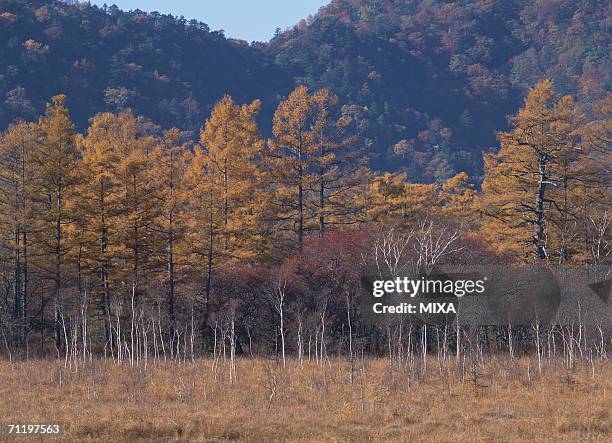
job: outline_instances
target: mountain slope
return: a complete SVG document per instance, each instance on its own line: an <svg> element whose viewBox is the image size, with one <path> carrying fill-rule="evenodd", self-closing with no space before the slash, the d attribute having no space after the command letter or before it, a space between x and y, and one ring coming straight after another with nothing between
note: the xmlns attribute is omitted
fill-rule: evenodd
<svg viewBox="0 0 612 443"><path fill-rule="evenodd" d="M163 127L178 126L184 129L197 129L216 101L224 94L231 94L239 101L262 98L271 108L277 93L284 93L283 84L289 85L289 80L278 67L265 60L260 51L243 42L228 40L218 32L211 32L206 24L158 14L147 14L140 11L124 12L115 7L104 9L86 4L67 5L63 2L0 0L0 100L4 101L0 115L0 127L18 116L29 118L39 114L52 94L63 93L68 95L70 110L81 129L90 117L101 111L131 107Z"/></svg>
<svg viewBox="0 0 612 443"><path fill-rule="evenodd" d="M335 0L313 17L301 22L292 29L274 38L268 46L268 51L278 64L289 69L298 80L314 87L329 87L354 106L351 110L363 120L363 131L382 166L397 165L406 169L414 179L430 180L450 175L451 168L477 172L482 150L495 144L495 132L506 125L505 117L519 106L527 88L546 77L552 77L560 93L573 94L586 101L602 97L610 88L610 40L606 25L612 11L609 2L601 0L578 1L562 0L525 1L517 0L442 1L386 0Z"/></svg>
<svg viewBox="0 0 612 443"><path fill-rule="evenodd" d="M296 85L305 84L312 88L327 87L340 96L346 114L355 118L375 169L406 171L412 180L426 181L441 180L462 169L477 178L481 171L481 152L496 146L495 132L506 128L506 116L516 110L529 87L544 77L552 77L559 93L571 93L584 102L594 101L610 91L610 38L607 25L612 9L608 0L337 0L265 44L253 44L229 39L200 22L140 11L124 12L115 7L107 8L49 0L0 0L0 130L17 117L35 119L52 95L64 92L79 129L85 129L89 118L99 112L129 107L162 126L197 131L217 100L229 93L239 102L262 98L261 126L268 136L274 106Z"/></svg>

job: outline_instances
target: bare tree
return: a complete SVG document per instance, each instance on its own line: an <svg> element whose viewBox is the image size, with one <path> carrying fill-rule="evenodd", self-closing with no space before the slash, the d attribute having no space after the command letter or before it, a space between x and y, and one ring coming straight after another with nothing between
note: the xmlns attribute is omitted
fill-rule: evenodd
<svg viewBox="0 0 612 443"><path fill-rule="evenodd" d="M374 242L373 253L374 264L379 275L389 275L394 278L404 271L408 264L405 259L405 256L413 236L413 231L402 232L396 224L386 231L383 231ZM367 258L363 257L365 263L367 263Z"/></svg>
<svg viewBox="0 0 612 443"><path fill-rule="evenodd" d="M414 234L413 248L416 253L415 265L417 272L423 272L428 275L444 256L448 256L460 251L463 248L455 245L461 235L460 231L456 229L450 229L445 226L438 226L431 220L426 218L418 223L418 226Z"/></svg>
<svg viewBox="0 0 612 443"><path fill-rule="evenodd" d="M285 328L284 324L285 316L285 306L287 283L287 279L286 270L281 269L276 277L273 281L271 287L265 291L268 300L272 305L274 309L279 316L280 325L279 326L281 338L281 350L283 365L284 369L286 366L285 343Z"/></svg>

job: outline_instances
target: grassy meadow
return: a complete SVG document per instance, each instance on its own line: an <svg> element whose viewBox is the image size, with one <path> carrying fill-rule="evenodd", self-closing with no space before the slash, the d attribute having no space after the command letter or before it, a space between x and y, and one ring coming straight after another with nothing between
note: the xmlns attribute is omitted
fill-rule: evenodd
<svg viewBox="0 0 612 443"><path fill-rule="evenodd" d="M304 442L483 441L610 441L612 398L612 370L607 362L580 363L572 370L565 369L561 360L557 366L544 365L540 373L535 359L488 356L477 365L464 361L440 361L431 356L424 371L423 361L407 361L399 365L383 358L356 361L353 365L344 360L329 359L322 367L312 362L300 366L296 360L289 360L285 369L279 361L262 359L237 359L235 383L229 382L229 361L206 359L183 363L170 362L138 367L114 364L108 360L93 360L78 364L62 361L0 362L0 422L64 422L65 428L64 441L199 441L208 442L241 441L249 442L294 441Z"/></svg>

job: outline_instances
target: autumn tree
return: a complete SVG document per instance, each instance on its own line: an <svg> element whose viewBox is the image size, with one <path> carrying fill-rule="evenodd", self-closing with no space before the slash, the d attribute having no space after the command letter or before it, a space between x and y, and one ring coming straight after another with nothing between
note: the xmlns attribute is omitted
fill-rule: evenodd
<svg viewBox="0 0 612 443"><path fill-rule="evenodd" d="M101 305L105 328L106 343L112 344L111 323L111 298L112 286L121 280L118 274L120 252L119 225L119 218L122 214L124 190L120 179L118 167L122 160L121 147L129 144L134 137L136 130L135 122L128 113L118 114L105 113L97 116L92 120L86 136L80 139L80 147L85 177L82 187L80 207L85 223L86 229L83 241L85 252L84 266L93 274L99 276L101 296Z"/></svg>
<svg viewBox="0 0 612 443"><path fill-rule="evenodd" d="M359 197L369 176L362 153L355 146L357 139L351 132L351 119L338 111L338 98L325 88L312 94L305 86L300 86L291 93L288 98L280 103L273 117L273 138L269 143L269 151L266 156L270 183L274 198L272 204L278 241L292 244L292 233L297 239L297 245L301 250L306 232L318 230L320 235L324 233L326 225L352 223L359 219Z"/></svg>
<svg viewBox="0 0 612 443"><path fill-rule="evenodd" d="M466 227L475 228L477 223L476 192L473 183L470 182L470 178L465 172L461 172L448 180L442 184L440 192L440 204L442 208L442 214L445 216L455 220Z"/></svg>
<svg viewBox="0 0 612 443"><path fill-rule="evenodd" d="M30 234L37 226L32 222L36 215L35 180L33 158L38 132L36 126L20 121L10 126L0 137L0 225L2 229L2 248L11 252L7 260L13 261L12 287L14 306L14 316L17 324L16 343L19 348L25 343L26 333L26 324L28 320L28 304L29 292L31 241Z"/></svg>
<svg viewBox="0 0 612 443"><path fill-rule="evenodd" d="M236 105L231 97L225 96L214 108L210 117L205 123L200 139L210 174L216 180L213 185L220 194L222 218L222 249L228 258L251 258L263 252L265 248L265 241L263 237L262 217L265 204L263 173L261 163L264 144L255 119L262 105L257 101L247 105Z"/></svg>
<svg viewBox="0 0 612 443"><path fill-rule="evenodd" d="M95 116L85 137L78 138L82 158L82 173L84 177L77 207L82 233L79 239L79 255L76 260L80 274L81 266L92 277L94 294L99 296L106 343L112 349L120 344L117 329L114 340L112 320L121 318L122 305L131 305L132 323L144 297L154 286L153 274L159 266L161 260L157 253L158 246L163 243L160 231L155 224L161 209L159 194L160 190L155 181L155 168L159 142L158 138L150 133L154 129L147 121L135 117L130 110L118 114L106 113Z"/></svg>
<svg viewBox="0 0 612 443"><path fill-rule="evenodd" d="M362 212L359 203L358 195L363 189L369 178L369 171L362 150L356 148L357 138L355 134L351 134L352 120L347 116L341 114L338 105L338 98L327 89L323 89L316 92L312 97L312 105L314 109L314 121L311 129L313 146L310 150L313 166L313 177L311 188L313 194L312 205L318 216L318 225L319 235L323 236L327 225L337 225L354 223L361 220L359 216Z"/></svg>
<svg viewBox="0 0 612 443"><path fill-rule="evenodd" d="M305 86L300 86L291 93L288 98L280 103L273 117L273 133L274 137L269 143L268 161L270 178L275 196L273 203L277 224L274 229L286 232L294 232L297 236L297 245L302 248L307 222L313 219L313 214L307 210L307 190L312 182L312 160L314 137L313 127L315 118L315 109L312 97Z"/></svg>
<svg viewBox="0 0 612 443"><path fill-rule="evenodd" d="M437 185L431 184L409 183L405 174L385 173L374 178L367 193L368 220L378 223L383 222L395 222L399 221L404 224L412 224L428 215L431 216L438 212L439 199Z"/></svg>
<svg viewBox="0 0 612 443"><path fill-rule="evenodd" d="M499 153L484 156L485 178L483 184L482 208L487 217L484 229L486 234L497 243L501 249L507 248L518 253L527 253L526 246L531 245L532 256L541 261L551 256L552 220L560 216L565 218L569 205L566 199L569 180L580 180L572 172L572 165L582 157L577 148L575 132L579 119L575 104L569 96L556 98L551 81L546 80L539 83L530 90L524 105L512 120L514 130L498 133L501 146Z"/></svg>
<svg viewBox="0 0 612 443"><path fill-rule="evenodd" d="M213 273L219 261L252 260L267 251L268 243L264 216L267 204L261 162L263 143L255 119L260 107L259 101L239 106L227 95L218 103L207 121L200 136L200 146L196 147L193 159L188 169L188 175L191 186L190 203L191 215L189 236L193 249L194 261L201 261L206 264L204 271L204 316L202 324L206 327Z"/></svg>
<svg viewBox="0 0 612 443"><path fill-rule="evenodd" d="M576 181L572 205L579 234L579 241L581 245L581 258L587 262L598 264L608 262L612 249L612 244L609 239L612 217L609 203L612 199L610 186L611 182L610 173L612 169L612 153L610 149L612 142L612 93L607 96L586 106L587 122L580 126L577 131L580 141L579 151L583 156L580 166L580 180Z"/></svg>
<svg viewBox="0 0 612 443"><path fill-rule="evenodd" d="M200 325L201 332L204 336L208 323L208 316L210 312L210 301L213 273L215 269L217 253L220 248L219 241L219 236L223 228L223 204L219 197L219 193L215 185L220 179L216 176L219 172L210 166L207 156L201 147L196 146L193 158L188 168L187 175L190 184L191 194L189 207L190 215L188 222L188 229L187 238L191 246L189 263L193 272L201 274L203 315Z"/></svg>
<svg viewBox="0 0 612 443"><path fill-rule="evenodd" d="M120 257L122 261L122 281L134 298L138 300L151 281L143 278L157 266L155 250L157 242L160 241L158 233L154 229L154 223L161 209L156 198L156 189L153 172L156 160L155 156L158 142L157 138L146 132L145 122L136 119L129 110L120 115L126 120L122 143L118 145L120 162L115 167L120 190L120 214L117 221L120 247Z"/></svg>
<svg viewBox="0 0 612 443"><path fill-rule="evenodd" d="M155 163L153 170L155 191L154 197L158 199L159 212L157 221L154 228L159 234L158 254L162 257L165 290L167 311L170 329L170 335L174 336L176 325L175 301L177 280L177 268L183 266L186 252L184 243L187 227L187 206L190 198L189 191L189 185L186 174L188 163L190 156L187 143L183 141L183 137L180 131L176 129L171 129L165 133L153 156Z"/></svg>
<svg viewBox="0 0 612 443"><path fill-rule="evenodd" d="M40 197L44 199L45 210L42 217L43 225L36 240L43 246L44 254L50 259L47 267L54 285L52 297L53 301L55 345L59 350L61 343L61 324L60 320L61 292L64 283L63 276L64 256L69 253L72 246L66 231L73 219L73 214L69 209L76 196L74 192L80 179L79 173L78 154L75 142L74 126L65 107L66 96L60 95L54 97L47 107L45 115L40 119L38 124L40 135L34 154L34 162L36 166L36 183Z"/></svg>

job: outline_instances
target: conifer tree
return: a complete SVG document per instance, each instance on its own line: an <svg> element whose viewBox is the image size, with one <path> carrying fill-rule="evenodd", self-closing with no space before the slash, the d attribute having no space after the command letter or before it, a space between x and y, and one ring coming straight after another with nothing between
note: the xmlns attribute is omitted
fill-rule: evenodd
<svg viewBox="0 0 612 443"><path fill-rule="evenodd" d="M118 282L120 278L118 274L120 246L119 233L119 218L122 213L123 195L118 167L121 161L121 147L129 143L135 132L135 121L126 113L117 115L106 112L93 118L86 137L81 138L79 143L82 157L85 178L82 187L80 207L85 221L86 229L83 241L85 250L85 265L88 270L99 278L100 284L102 316L104 320L106 342L112 344L111 324L111 296L113 284Z"/></svg>
<svg viewBox="0 0 612 443"><path fill-rule="evenodd" d="M260 102L256 101L248 105L239 106L227 95L214 108L210 118L206 121L200 139L209 180L214 180L213 186L219 191L222 217L222 252L228 259L243 258L252 258L263 253L267 247L264 237L263 215L266 204L261 160L264 145L255 118L260 108Z"/></svg>
<svg viewBox="0 0 612 443"><path fill-rule="evenodd" d="M183 142L181 132L176 129L171 129L165 133L153 157L155 162L153 170L156 191L154 195L158 200L159 213L155 229L159 233L157 249L163 264L164 283L166 295L166 304L171 337L174 336L176 325L175 303L178 268L184 265L185 246L183 244L186 235L187 207L189 200L189 186L186 174L189 157L188 144Z"/></svg>
<svg viewBox="0 0 612 443"><path fill-rule="evenodd" d="M318 215L307 208L308 197L307 192L313 182L312 168L314 163L312 158L316 133L313 129L316 117L316 110L313 98L305 86L300 86L291 93L288 98L280 103L274 115L273 122L273 133L274 137L269 144L270 150L267 157L269 164L269 177L272 184L274 215L277 222L275 229L284 233L291 232L296 233L298 248L302 247L307 223Z"/></svg>
<svg viewBox="0 0 612 443"><path fill-rule="evenodd" d="M189 241L193 246L193 258L203 263L204 309L203 328L206 326L213 274L219 262L228 263L237 260L252 260L261 256L269 250L269 242L265 218L267 203L261 159L264 146L255 119L260 107L259 100L247 105L239 106L227 95L215 107L210 118L206 121L200 137L201 146L196 147L193 159L188 169L191 190L189 201L191 213Z"/></svg>
<svg viewBox="0 0 612 443"><path fill-rule="evenodd" d="M47 268L53 282L53 317L55 345L59 349L61 345L61 323L60 319L61 299L61 292L64 282L64 258L73 245L66 234L66 230L73 219L74 214L69 211L70 201L76 198L74 191L79 181L79 161L75 141L74 127L65 104L66 96L60 95L54 97L47 107L45 115L41 118L38 124L40 136L34 155L34 161L36 165L36 180L39 194L45 201L45 210L42 217L43 225L37 240L42 245L44 253L49 259Z"/></svg>
<svg viewBox="0 0 612 443"><path fill-rule="evenodd" d="M440 195L440 203L442 206L442 214L459 222L465 228L475 228L477 221L477 211L475 202L476 198L476 192L472 183L470 183L470 178L466 173L462 172L457 174L442 184Z"/></svg>
<svg viewBox="0 0 612 443"><path fill-rule="evenodd" d="M213 274L217 264L217 255L222 253L222 246L219 239L223 232L224 226L224 200L217 186L221 179L218 169L211 166L207 155L201 147L196 145L193 158L188 168L187 175L190 185L191 191L189 199L189 217L187 238L191 248L190 266L195 272L200 274L203 288L202 295L203 314L201 321L201 331L204 336L208 323L208 318L210 311L210 302Z"/></svg>
<svg viewBox="0 0 612 443"><path fill-rule="evenodd" d="M612 143L612 93L607 96L588 105L585 110L589 120L580 126L576 132L580 139L579 151L583 156L579 165L574 174L579 176L580 180L574 180L574 192L572 205L578 233L574 243L581 259L588 263L599 264L609 262L612 251L612 242L610 242L610 232L612 217L610 206L612 199L611 179L610 175L612 170L612 151L610 147Z"/></svg>
<svg viewBox="0 0 612 443"><path fill-rule="evenodd" d="M364 156L362 150L356 148L357 138L355 134L350 134L352 122L349 117L341 115L338 105L338 98L327 89L323 89L316 92L312 98L314 110L314 121L312 129L312 149L310 149L313 164L312 197L312 206L318 215L318 226L319 234L323 235L327 224L335 225L355 223L363 219L359 217L362 212L358 204L359 200L358 195L363 186L369 180L369 172L367 168L367 161Z"/></svg>
<svg viewBox="0 0 612 443"><path fill-rule="evenodd" d="M135 118L130 110L120 114L120 119L125 119L121 143L119 147L119 162L116 167L117 179L119 183L121 204L117 225L119 226L120 255L123 263L122 281L127 291L138 302L151 280L143 278L157 266L155 251L155 247L160 237L153 227L161 209L156 198L157 190L154 179L153 168L158 140L153 136L146 133L144 123Z"/></svg>
<svg viewBox="0 0 612 443"><path fill-rule="evenodd" d="M437 185L433 184L408 183L405 173L397 174L385 173L373 179L368 194L368 219L374 222L400 222L405 225L409 225L428 216L435 216L439 205L439 199Z"/></svg>
<svg viewBox="0 0 612 443"><path fill-rule="evenodd" d="M555 246L550 243L554 240L552 221L559 217L566 217L569 205L562 200L567 197L567 191L559 192L570 181L570 164L578 161L581 156L576 147L577 112L573 100L567 96L556 99L552 82L546 80L539 83L530 90L524 105L512 120L514 130L498 134L501 145L499 153L484 156L485 178L483 184L482 208L487 217L484 227L485 234L495 241L500 249L507 249L523 255L530 250L537 260L547 259Z"/></svg>
<svg viewBox="0 0 612 443"><path fill-rule="evenodd" d="M35 227L34 218L38 216L36 212L35 185L35 172L33 162L33 153L36 147L37 135L37 129L35 125L22 122L17 122L9 127L0 137L0 221L3 249L11 252L7 260L13 262L12 288L14 304L14 313L17 329L15 338L17 346L21 347L25 342L26 337L26 324L28 320L28 304L29 292L31 241L30 234Z"/></svg>

